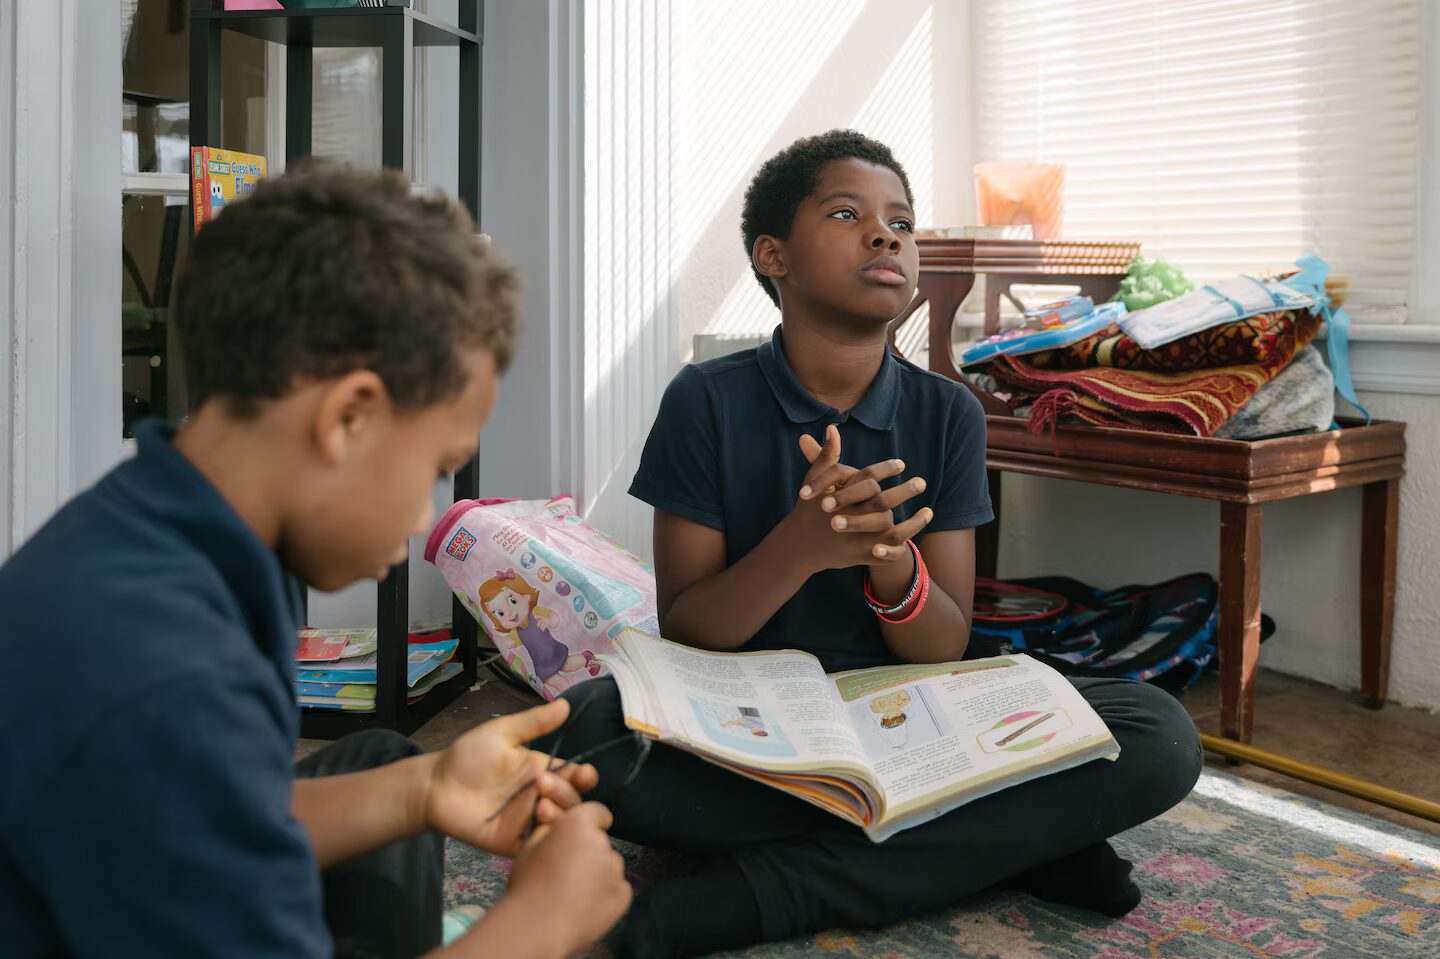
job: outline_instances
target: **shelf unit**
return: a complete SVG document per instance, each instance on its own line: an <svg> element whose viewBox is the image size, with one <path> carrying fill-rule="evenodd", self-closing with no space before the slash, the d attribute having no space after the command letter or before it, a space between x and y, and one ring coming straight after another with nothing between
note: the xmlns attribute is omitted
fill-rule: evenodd
<svg viewBox="0 0 1440 959"><path fill-rule="evenodd" d="M314 49L330 47L379 47L382 57L381 136L383 165L412 174L414 50L418 47L449 46L459 47L459 197L478 225L480 198L481 67L483 20L481 0L460 0L457 26L405 7L225 11L221 0L191 0L190 121L192 145L224 146L220 141L221 37L227 29L286 46L285 155L290 161L311 153ZM366 728L381 727L409 734L470 688L476 680L477 625L458 600L452 600L452 622L463 665L462 673L435 688L413 706L407 703L408 613L408 561L393 567L377 591L378 665L376 707L373 713L301 709L301 736L331 739ZM478 457L455 475L455 499L478 498Z"/></svg>

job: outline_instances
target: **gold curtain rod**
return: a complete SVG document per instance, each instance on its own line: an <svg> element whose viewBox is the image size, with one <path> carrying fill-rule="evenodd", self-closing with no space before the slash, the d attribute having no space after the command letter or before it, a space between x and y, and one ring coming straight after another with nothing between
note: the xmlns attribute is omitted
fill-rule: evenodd
<svg viewBox="0 0 1440 959"><path fill-rule="evenodd" d="M1230 739L1202 733L1200 737L1205 748L1221 755L1275 771L1291 777L1319 785L1435 822L1440 822L1440 803L1407 794L1364 780L1303 762Z"/></svg>

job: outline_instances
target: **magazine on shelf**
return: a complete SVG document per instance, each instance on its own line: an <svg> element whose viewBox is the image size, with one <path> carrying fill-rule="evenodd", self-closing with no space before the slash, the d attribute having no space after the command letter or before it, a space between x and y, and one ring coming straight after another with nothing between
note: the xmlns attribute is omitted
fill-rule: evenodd
<svg viewBox="0 0 1440 959"><path fill-rule="evenodd" d="M318 668L302 665L297 668L296 682L339 683L373 685L378 681L377 665L378 653L371 653L364 656L331 663L319 664ZM407 648L407 685L412 688L421 680L444 664L456 652L458 641L451 639L442 642L409 644Z"/></svg>

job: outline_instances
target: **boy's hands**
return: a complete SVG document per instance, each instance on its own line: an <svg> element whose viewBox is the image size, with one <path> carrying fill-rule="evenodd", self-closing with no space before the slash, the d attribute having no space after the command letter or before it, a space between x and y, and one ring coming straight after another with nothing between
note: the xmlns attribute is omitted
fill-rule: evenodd
<svg viewBox="0 0 1440 959"><path fill-rule="evenodd" d="M934 515L927 507L903 523L895 524L892 510L925 490L925 481L918 477L883 490L879 482L903 473L904 465L900 460L886 460L860 470L839 462L841 444L838 427L827 427L824 447L807 435L800 437L801 450L812 465L805 478L796 507L788 518L801 542L801 553L815 564L815 569L842 568L858 565L883 566L910 561L910 551L900 547L922 531Z"/></svg>
<svg viewBox="0 0 1440 959"><path fill-rule="evenodd" d="M559 814L534 834L515 861L501 906L534 912L536 919L530 926L531 934L548 940L554 955L574 955L596 941L622 917L631 902L632 889L624 877L623 860L610 844L607 832L613 818L605 807L591 801Z"/></svg>
<svg viewBox="0 0 1440 959"><path fill-rule="evenodd" d="M511 856L519 854L532 814L541 826L558 820L564 811L580 804L579 793L594 787L598 777L594 767L587 764L546 772L548 756L527 748L526 743L561 726L570 710L565 700L558 701L486 722L455 741L446 751L434 755L423 797L423 820L428 828L493 853ZM517 790L534 779L536 785L513 799L498 817L489 819Z"/></svg>

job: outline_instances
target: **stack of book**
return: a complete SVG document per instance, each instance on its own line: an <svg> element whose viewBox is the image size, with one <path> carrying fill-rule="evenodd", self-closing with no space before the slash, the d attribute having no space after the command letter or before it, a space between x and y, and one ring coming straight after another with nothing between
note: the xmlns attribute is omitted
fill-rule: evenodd
<svg viewBox="0 0 1440 959"><path fill-rule="evenodd" d="M332 709L353 712L374 712L378 677L378 643L376 629L307 629L299 630L295 684L297 700L303 708ZM416 702L433 688L460 673L463 667L454 658L458 644L445 629L434 632L410 635L407 660L408 702Z"/></svg>

